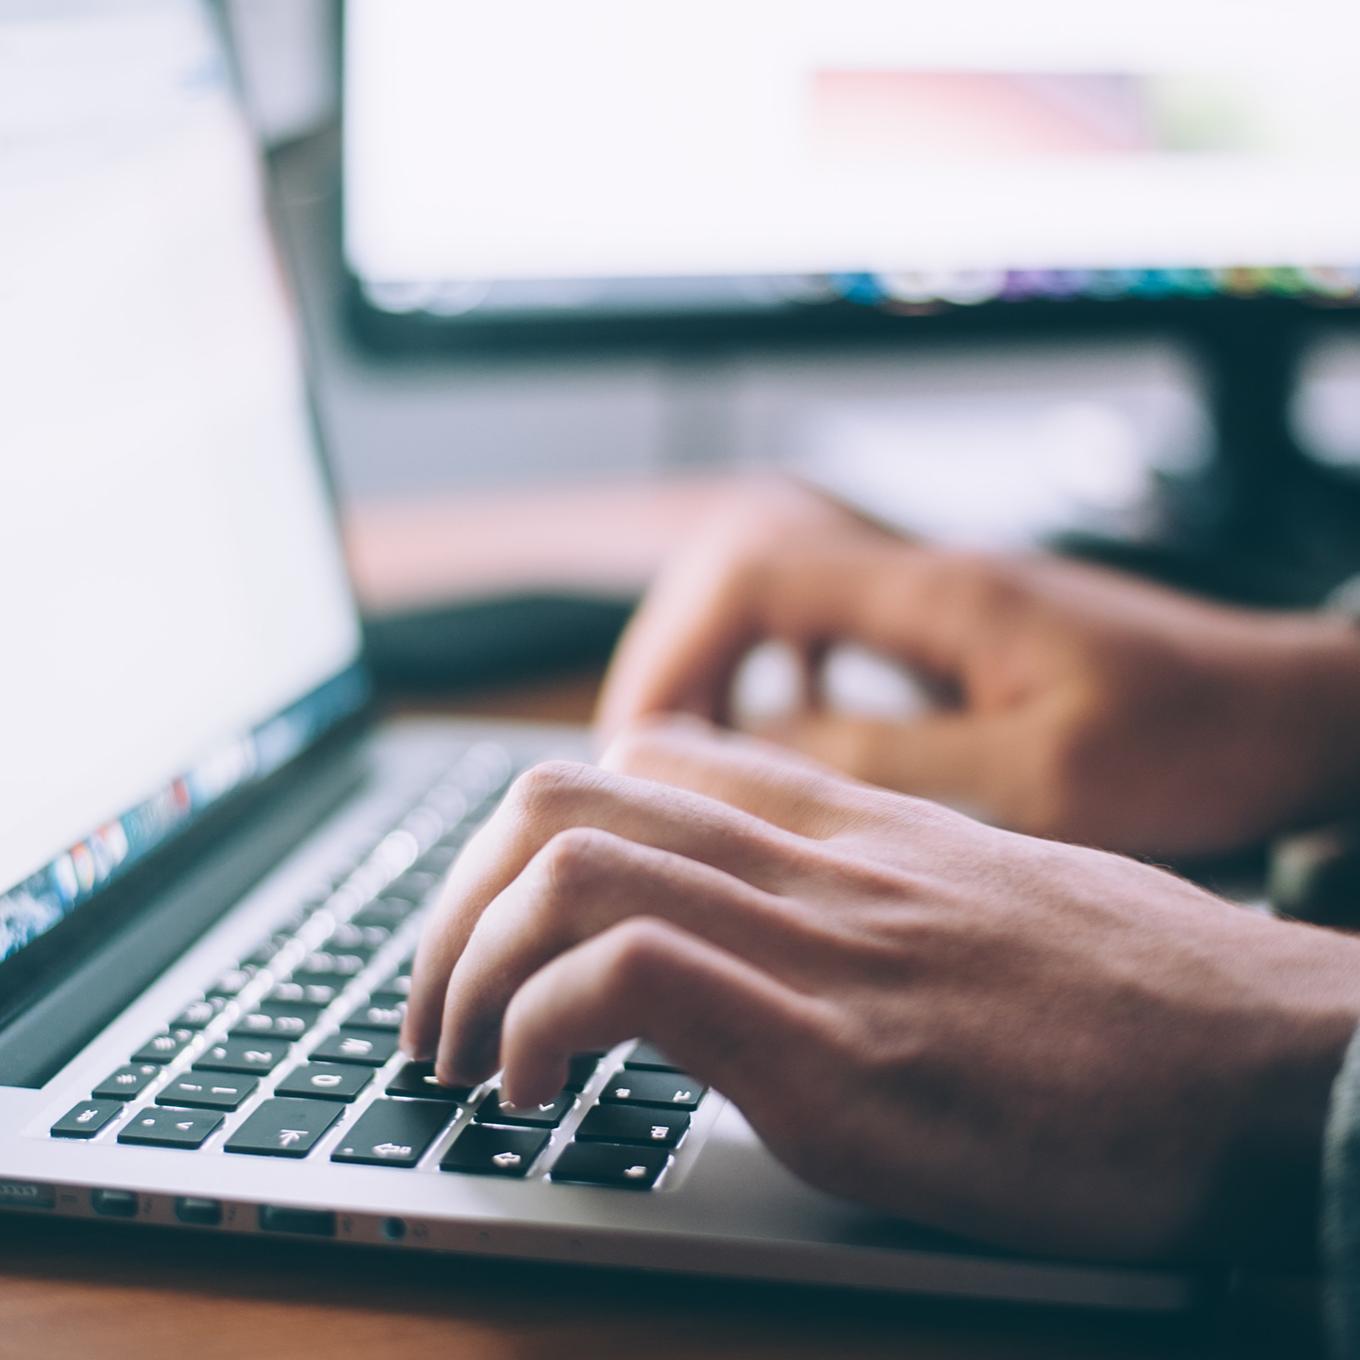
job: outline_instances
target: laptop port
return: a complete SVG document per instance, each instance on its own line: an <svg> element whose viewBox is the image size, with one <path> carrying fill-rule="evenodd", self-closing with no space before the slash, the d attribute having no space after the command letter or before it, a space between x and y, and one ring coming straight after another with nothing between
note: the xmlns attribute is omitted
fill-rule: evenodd
<svg viewBox="0 0 1360 1360"><path fill-rule="evenodd" d="M182 1223L201 1226L218 1226L222 1218L222 1207L220 1202L214 1199L193 1197L178 1197L175 1202L175 1216Z"/></svg>
<svg viewBox="0 0 1360 1360"><path fill-rule="evenodd" d="M55 1193L52 1187L48 1185L22 1181L0 1180L0 1207L15 1207L52 1210L55 1206Z"/></svg>
<svg viewBox="0 0 1360 1360"><path fill-rule="evenodd" d="M311 1210L279 1206L262 1205L259 1209L259 1227L267 1231L331 1237L335 1232L335 1214L329 1211Z"/></svg>
<svg viewBox="0 0 1360 1360"><path fill-rule="evenodd" d="M96 1214L110 1217L131 1218L136 1216L138 1208L138 1198L135 1192L122 1189L93 1189L90 1195L91 1207Z"/></svg>

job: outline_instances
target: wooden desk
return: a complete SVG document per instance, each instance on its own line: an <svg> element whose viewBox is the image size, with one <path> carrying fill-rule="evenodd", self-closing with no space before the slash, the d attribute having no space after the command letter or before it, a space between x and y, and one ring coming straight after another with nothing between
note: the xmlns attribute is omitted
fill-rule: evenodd
<svg viewBox="0 0 1360 1360"><path fill-rule="evenodd" d="M829 1357L933 1360L1178 1360L1269 1355L1297 1359L1319 1354L1309 1296L1262 1295L1251 1312L1237 1310L1229 1338L1206 1316L1151 1320L756 1285L387 1252L13 1216L0 1216L0 1360L348 1360L352 1357L447 1360L823 1360ZM583 680L551 691L508 692L461 704L459 710L560 720L584 719L594 686Z"/></svg>

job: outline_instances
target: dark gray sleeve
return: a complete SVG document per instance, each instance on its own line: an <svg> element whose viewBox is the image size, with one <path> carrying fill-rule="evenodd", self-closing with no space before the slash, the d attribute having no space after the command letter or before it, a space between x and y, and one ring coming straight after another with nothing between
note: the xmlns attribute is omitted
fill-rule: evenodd
<svg viewBox="0 0 1360 1360"><path fill-rule="evenodd" d="M1333 1087L1326 1126L1322 1172L1321 1252L1326 1278L1328 1324L1333 1353L1340 1360L1360 1359L1360 1029L1352 1039Z"/></svg>

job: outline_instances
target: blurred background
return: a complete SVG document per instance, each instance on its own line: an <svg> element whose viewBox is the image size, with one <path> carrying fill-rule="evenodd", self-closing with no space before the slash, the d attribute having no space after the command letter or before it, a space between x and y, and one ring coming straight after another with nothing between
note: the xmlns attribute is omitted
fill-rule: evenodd
<svg viewBox="0 0 1360 1360"><path fill-rule="evenodd" d="M1345 63L1360 17L1335 0L1305 0L1288 12L1253 0L1150 1L1137 7L965 0L942 14L875 0L693 0L684 7L564 0L227 0L226 11L307 323L320 407L380 670L399 686L442 686L598 661L656 565L743 470L777 464L825 484L906 529L996 548L1051 543L1226 597L1308 604L1360 564L1360 89Z"/></svg>

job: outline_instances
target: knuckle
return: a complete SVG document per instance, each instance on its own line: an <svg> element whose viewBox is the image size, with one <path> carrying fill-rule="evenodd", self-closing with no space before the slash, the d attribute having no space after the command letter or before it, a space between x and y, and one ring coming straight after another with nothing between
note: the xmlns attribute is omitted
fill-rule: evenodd
<svg viewBox="0 0 1360 1360"><path fill-rule="evenodd" d="M582 892L597 884L602 875L606 862L612 859L612 838L605 833L589 827L572 827L555 834L536 855L537 866L544 888L541 898L550 908L570 904Z"/></svg>
<svg viewBox="0 0 1360 1360"><path fill-rule="evenodd" d="M657 918L635 917L617 926L610 932L609 953L603 969L606 985L612 991L622 994L639 994L645 997L654 995L660 974L673 951L673 932L664 922Z"/></svg>
<svg viewBox="0 0 1360 1360"><path fill-rule="evenodd" d="M550 760L534 765L516 778L507 795L506 801L518 811L532 816L554 807L578 794L589 781L590 767L580 763L563 760Z"/></svg>

